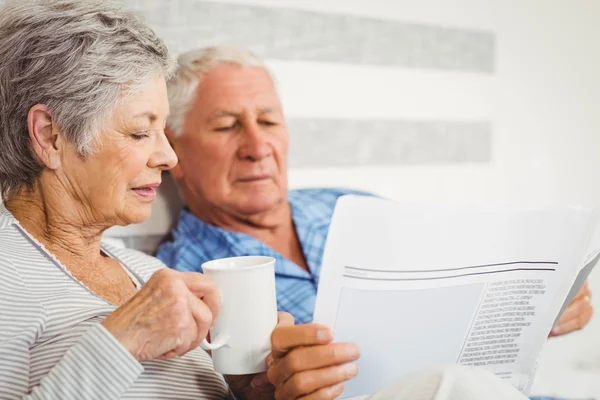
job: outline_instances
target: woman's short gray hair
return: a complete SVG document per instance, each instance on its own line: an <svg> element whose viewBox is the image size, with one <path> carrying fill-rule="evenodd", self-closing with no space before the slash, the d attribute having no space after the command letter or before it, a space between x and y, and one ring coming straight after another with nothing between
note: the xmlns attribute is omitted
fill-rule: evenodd
<svg viewBox="0 0 600 400"><path fill-rule="evenodd" d="M170 108L170 115L166 126L178 136L182 133L186 114L190 109L195 97L197 88L203 76L218 65L225 64L232 64L244 67L262 67L272 77L265 65L257 56L248 49L231 46L216 46L193 50L181 54L178 58L178 68L173 77L167 82L167 86Z"/></svg>
<svg viewBox="0 0 600 400"><path fill-rule="evenodd" d="M0 182L2 198L6 200L14 195L25 185L32 187L42 168L31 149L27 123L28 111L36 104L45 104L67 139L74 144L83 158L90 156L111 113L122 97L156 76L170 77L176 65L164 44L136 13L126 12L105 0L8 0L0 10Z"/></svg>

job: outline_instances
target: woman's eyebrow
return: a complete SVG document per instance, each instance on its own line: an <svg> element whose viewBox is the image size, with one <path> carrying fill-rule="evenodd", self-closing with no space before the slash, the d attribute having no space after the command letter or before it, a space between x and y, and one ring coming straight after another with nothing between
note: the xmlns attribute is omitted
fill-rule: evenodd
<svg viewBox="0 0 600 400"><path fill-rule="evenodd" d="M152 124L160 118L153 112L151 111L145 111L147 112L142 112L133 116L134 119L147 118ZM169 116L169 114L168 113L165 117L166 120Z"/></svg>

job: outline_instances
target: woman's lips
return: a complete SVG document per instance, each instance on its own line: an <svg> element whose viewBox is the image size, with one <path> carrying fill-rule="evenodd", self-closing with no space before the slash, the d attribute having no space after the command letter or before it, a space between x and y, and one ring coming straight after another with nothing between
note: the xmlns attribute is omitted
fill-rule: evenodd
<svg viewBox="0 0 600 400"><path fill-rule="evenodd" d="M151 188L136 188L132 189L137 195L146 200L154 200L156 197L156 190Z"/></svg>
<svg viewBox="0 0 600 400"><path fill-rule="evenodd" d="M156 190L160 184L160 183L156 184L152 184L143 186L142 187L132 188L132 191L142 198L142 199L151 201L155 199L156 197Z"/></svg>

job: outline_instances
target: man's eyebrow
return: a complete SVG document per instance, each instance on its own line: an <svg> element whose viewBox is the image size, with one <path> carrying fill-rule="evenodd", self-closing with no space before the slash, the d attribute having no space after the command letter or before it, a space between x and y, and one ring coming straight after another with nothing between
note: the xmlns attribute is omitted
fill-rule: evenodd
<svg viewBox="0 0 600 400"><path fill-rule="evenodd" d="M243 113L226 110L222 110L216 112L208 118L208 121L212 121L224 117L230 117L239 118ZM273 112L279 112L282 110L278 107L262 107L257 110L257 115L265 114Z"/></svg>
<svg viewBox="0 0 600 400"><path fill-rule="evenodd" d="M279 108L271 107L264 107L259 109L258 110L258 114L264 114L268 113L275 112L279 111Z"/></svg>
<svg viewBox="0 0 600 400"><path fill-rule="evenodd" d="M235 113L237 112L222 110L224 111L219 111L215 113L209 117L209 121L224 117L239 117L240 115L240 113Z"/></svg>

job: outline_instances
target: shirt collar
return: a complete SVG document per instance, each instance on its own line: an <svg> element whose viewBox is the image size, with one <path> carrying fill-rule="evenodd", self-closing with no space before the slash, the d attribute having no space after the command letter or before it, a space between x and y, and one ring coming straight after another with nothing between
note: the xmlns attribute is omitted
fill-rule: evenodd
<svg viewBox="0 0 600 400"><path fill-rule="evenodd" d="M229 248L229 255L234 256L261 255L276 258L275 269L276 275L284 275L307 279L311 279L311 274L300 267L257 239L244 233L233 232L207 223L196 217L185 207L181 212L177 229L179 234L189 239L194 238L197 246L198 245L207 247L207 240L213 245L225 246ZM292 216L302 246L303 241L301 235L305 230L306 218L303 214L292 211ZM310 266L311 272L319 266ZM301 215L297 219L296 215Z"/></svg>
<svg viewBox="0 0 600 400"><path fill-rule="evenodd" d="M16 220L15 219L10 211L8 211L3 203L0 203L0 229L1 229L7 226L14 224Z"/></svg>

